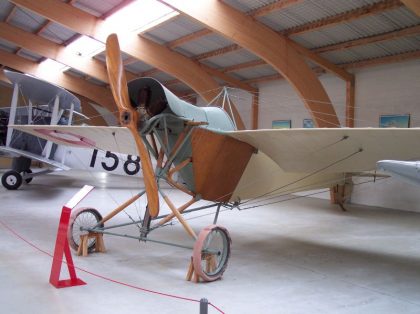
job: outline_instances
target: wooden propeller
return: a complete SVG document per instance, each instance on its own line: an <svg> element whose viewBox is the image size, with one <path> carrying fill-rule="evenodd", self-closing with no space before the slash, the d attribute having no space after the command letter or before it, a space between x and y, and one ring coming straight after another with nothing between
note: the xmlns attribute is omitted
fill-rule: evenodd
<svg viewBox="0 0 420 314"><path fill-rule="evenodd" d="M119 115L121 125L127 127L133 135L139 155L143 172L146 193L147 195L149 213L152 217L156 217L159 212L159 202L158 189L150 157L142 138L138 133L137 122L140 117L138 112L131 106L128 93L128 90L118 39L116 34L110 34L106 41L106 61L109 81L113 95L119 111Z"/></svg>

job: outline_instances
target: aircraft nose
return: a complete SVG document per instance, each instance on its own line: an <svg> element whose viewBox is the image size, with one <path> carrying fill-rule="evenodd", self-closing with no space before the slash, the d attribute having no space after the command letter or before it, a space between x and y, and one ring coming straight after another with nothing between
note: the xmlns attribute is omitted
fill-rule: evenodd
<svg viewBox="0 0 420 314"><path fill-rule="evenodd" d="M384 172L385 168L386 162L384 161L378 161L376 164L377 171L378 170L383 170Z"/></svg>

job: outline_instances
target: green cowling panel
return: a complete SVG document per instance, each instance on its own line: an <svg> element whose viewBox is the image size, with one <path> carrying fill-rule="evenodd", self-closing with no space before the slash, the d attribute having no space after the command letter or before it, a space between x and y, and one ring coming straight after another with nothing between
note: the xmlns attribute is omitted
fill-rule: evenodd
<svg viewBox="0 0 420 314"><path fill-rule="evenodd" d="M165 87L158 81L152 78L141 78L130 81L128 84L130 98L133 102L137 101L139 90L147 87L150 88L151 92L150 102L152 105L157 103L161 100L166 100L169 108L165 109L164 113L172 113L177 116L185 119L197 122L206 122L209 124L205 128L211 129L217 131L231 131L235 130L234 124L227 113L221 107L198 107L180 99Z"/></svg>
<svg viewBox="0 0 420 314"><path fill-rule="evenodd" d="M148 103L151 109L163 108L158 105L165 103L164 111L156 110L163 114L172 114L180 118L196 122L206 122L207 124L199 127L208 129L217 132L230 131L234 131L235 127L229 115L220 107L198 107L180 99L156 80L152 78L139 78L128 83L128 86L130 99L134 104L138 104L139 91L146 88L150 89ZM173 117L167 116L166 121L168 130L169 146L173 148L177 140L184 127L182 120L177 119ZM192 164L191 163L179 171L189 190L195 192L194 176ZM191 138L179 152L174 160L175 166L187 158L192 156ZM164 130L162 125L158 125L155 130L162 138L164 135Z"/></svg>

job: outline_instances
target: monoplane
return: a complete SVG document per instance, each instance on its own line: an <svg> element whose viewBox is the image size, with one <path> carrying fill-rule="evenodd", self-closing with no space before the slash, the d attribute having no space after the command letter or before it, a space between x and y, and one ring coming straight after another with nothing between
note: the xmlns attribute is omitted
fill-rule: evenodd
<svg viewBox="0 0 420 314"><path fill-rule="evenodd" d="M108 37L106 50L108 75L112 91L119 110L121 127L65 126L12 126L17 129L58 143L140 156L144 179L145 189L103 217L96 208L85 208L73 212L69 234L70 245L77 250L94 250L98 234L109 234L193 249L188 275L190 279L193 272L195 280L213 281L221 277L226 268L230 254L231 239L227 230L216 224L221 207L236 208L259 198L270 198L281 194L338 185L350 186L351 177L355 174L375 169L375 163L382 159L410 160L420 156L420 129L328 128L273 130L251 130L237 131L229 114L219 107L197 107L179 99L154 78L140 78L126 83L117 37L114 33ZM194 243L190 246L152 239L149 234L177 218ZM183 216L188 213L204 208L191 206L200 200L209 200L216 209L213 223L197 234ZM110 224L110 219L141 197L147 197L147 205L143 219L123 224ZM178 208L160 186L163 181L189 196L190 200ZM134 236L115 232L116 228L136 223L139 227L139 234ZM160 215L160 203L163 199L172 212L166 215ZM185 183L175 182L172 176L178 172ZM151 158L157 159L157 165L153 170ZM345 196L345 187L340 193Z"/></svg>

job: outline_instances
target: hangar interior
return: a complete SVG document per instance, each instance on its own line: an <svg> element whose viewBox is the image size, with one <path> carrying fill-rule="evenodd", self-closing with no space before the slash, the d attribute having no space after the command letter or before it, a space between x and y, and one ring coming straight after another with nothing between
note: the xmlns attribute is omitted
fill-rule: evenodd
<svg viewBox="0 0 420 314"><path fill-rule="evenodd" d="M237 126L249 130L274 128L279 125L288 128L379 128L387 117L405 117L406 128L420 127L420 2L415 0L213 0L188 1L174 0L64 0L0 0L0 110L11 106L14 90L6 72L13 71L27 74L65 89L80 99L82 111L76 122L94 126L119 126L118 112L109 84L106 66L105 39L111 32L119 36L125 73L128 81L142 77L153 77L180 99L202 108L221 99L237 110L242 121L235 120ZM199 313L199 299L206 298L211 302L208 313L396 313L418 313L420 309L420 247L419 240L420 204L419 187L391 177L354 177L353 190L342 210L331 199L331 190L327 189L283 195L254 208L224 210L217 221L229 230L233 242L229 264L221 280L199 284L184 280L191 254L183 248L105 236L106 254L73 255L78 276L87 282L86 286L58 289L48 283L59 219L62 205L85 184L96 187L80 205L98 207L104 214L145 188L142 179L80 170L69 170L38 177L16 190L0 189L0 267L2 311L17 313L32 311L36 313L115 312ZM170 239L181 243L188 240L180 222L175 222L156 236L159 241ZM198 231L213 222L214 207L188 217L192 228ZM115 219L121 223L143 214L147 202L141 198ZM162 188L178 205L186 202L182 194L165 184ZM1 174L11 169L11 158L0 155ZM2 130L7 129L7 123L0 119ZM163 212L170 212L170 208L163 205ZM23 95L17 96L27 107ZM199 201L201 207L209 204L205 201Z"/></svg>

